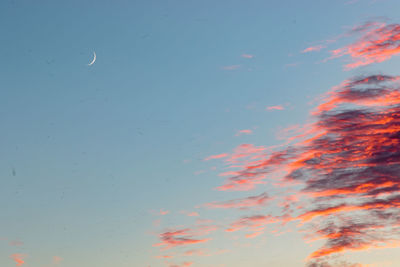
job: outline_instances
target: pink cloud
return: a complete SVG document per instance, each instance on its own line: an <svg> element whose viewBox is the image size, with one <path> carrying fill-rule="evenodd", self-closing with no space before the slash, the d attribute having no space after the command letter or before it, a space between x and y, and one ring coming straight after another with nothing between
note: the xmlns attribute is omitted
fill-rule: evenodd
<svg viewBox="0 0 400 267"><path fill-rule="evenodd" d="M185 214L187 216L192 217L196 217L200 215L196 212L181 211L180 213Z"/></svg>
<svg viewBox="0 0 400 267"><path fill-rule="evenodd" d="M159 236L162 242L160 243L154 244L154 246L164 246L163 250L164 249L169 249L178 246L184 246L208 242L211 238L195 238L198 236L207 235L211 232L215 231L217 228L214 226L200 226L195 229L186 228L184 229L180 229L172 231L163 232Z"/></svg>
<svg viewBox="0 0 400 267"><path fill-rule="evenodd" d="M302 53L306 53L310 52L319 51L327 46L323 45L318 45L316 46L309 47L303 50Z"/></svg>
<svg viewBox="0 0 400 267"><path fill-rule="evenodd" d="M243 129L245 130L241 130L237 132L235 136L239 136L245 134L252 134L253 131L249 129Z"/></svg>
<svg viewBox="0 0 400 267"><path fill-rule="evenodd" d="M284 107L280 105L275 105L277 106L272 106L266 107L266 110L284 110Z"/></svg>
<svg viewBox="0 0 400 267"><path fill-rule="evenodd" d="M167 210L160 210L159 215L168 215L166 214L171 213Z"/></svg>
<svg viewBox="0 0 400 267"><path fill-rule="evenodd" d="M344 65L345 70L348 70L374 63L383 62L400 53L400 24L389 24L374 22L369 22L352 29L351 34L356 35L361 35L355 42L340 48L331 51L332 56L326 60L349 55L354 62Z"/></svg>
<svg viewBox="0 0 400 267"><path fill-rule="evenodd" d="M280 220L279 219L272 216L266 215L256 215L252 216L244 217L238 220L231 224L230 228L229 228L224 231L229 232L234 232L245 228L250 231L255 232L262 232L264 226L268 224L271 224L280 222Z"/></svg>
<svg viewBox="0 0 400 267"><path fill-rule="evenodd" d="M223 158L228 156L228 154L226 153L222 153L224 154L212 155L210 156L205 158L204 160L207 161L213 159L218 159Z"/></svg>
<svg viewBox="0 0 400 267"><path fill-rule="evenodd" d="M57 264L61 262L62 260L62 258L58 256L54 256L53 259L53 264Z"/></svg>
<svg viewBox="0 0 400 267"><path fill-rule="evenodd" d="M241 57L250 59L255 57L253 56L255 55L248 54L242 54Z"/></svg>

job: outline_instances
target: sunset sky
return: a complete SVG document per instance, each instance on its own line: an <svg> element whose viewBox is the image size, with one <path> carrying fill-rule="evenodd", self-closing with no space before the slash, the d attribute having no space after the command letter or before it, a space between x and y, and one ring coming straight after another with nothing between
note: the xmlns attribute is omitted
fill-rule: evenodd
<svg viewBox="0 0 400 267"><path fill-rule="evenodd" d="M87 0L2 0L0 4L0 182L0 266L53 267L190 267L400 267L400 0L286 0L282 1L248 0L95 1Z"/></svg>

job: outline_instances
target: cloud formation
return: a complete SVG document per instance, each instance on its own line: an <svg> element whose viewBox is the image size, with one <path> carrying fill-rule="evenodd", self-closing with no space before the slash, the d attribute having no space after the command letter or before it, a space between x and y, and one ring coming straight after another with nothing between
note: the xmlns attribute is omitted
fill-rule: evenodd
<svg viewBox="0 0 400 267"><path fill-rule="evenodd" d="M345 65L345 70L348 70L374 63L383 62L400 53L400 24L388 24L376 22L369 22L353 28L350 34L359 36L355 42L340 48L331 51L331 59L348 55L352 58L352 62Z"/></svg>
<svg viewBox="0 0 400 267"><path fill-rule="evenodd" d="M400 238L400 105L400 76L372 75L363 77L356 77L345 81L331 90L313 112L315 122L309 125L305 134L296 136L292 145L259 157L258 160L245 162L240 170L225 173L228 177L225 187L233 186L235 182L252 183L263 182L274 176L275 171L284 172L277 186L292 185L291 194L282 197L282 214L275 216L266 214L243 217L232 223L226 231L231 232L241 230L251 231L247 238L259 235L267 224L295 222L306 229L306 237L310 240L325 240L324 245L309 255L309 266L341 266L329 265L329 256L336 254L351 251L398 246ZM258 197L250 197L243 200L234 200L220 203L216 202L208 203L209 207L242 207ZM344 266L362 266L349 264ZM233 157L229 155L225 161ZM293 194L299 196L294 199Z"/></svg>

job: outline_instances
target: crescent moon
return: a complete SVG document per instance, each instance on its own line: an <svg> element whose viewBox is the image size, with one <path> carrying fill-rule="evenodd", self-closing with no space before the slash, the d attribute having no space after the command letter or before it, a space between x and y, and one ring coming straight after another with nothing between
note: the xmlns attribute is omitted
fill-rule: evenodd
<svg viewBox="0 0 400 267"><path fill-rule="evenodd" d="M90 66L94 64L96 60L96 54L97 53L93 52L94 56L93 60L87 65Z"/></svg>

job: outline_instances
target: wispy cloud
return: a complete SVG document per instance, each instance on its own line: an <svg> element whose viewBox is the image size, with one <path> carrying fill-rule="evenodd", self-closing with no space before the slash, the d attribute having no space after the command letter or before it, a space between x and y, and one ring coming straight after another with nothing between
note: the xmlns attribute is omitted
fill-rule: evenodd
<svg viewBox="0 0 400 267"><path fill-rule="evenodd" d="M267 202L271 200L267 193L262 193L262 194L245 198L226 201L218 202L214 202L206 203L204 206L208 208L214 208L212 209L219 208L228 209L232 208L241 209L247 209L252 207L263 206L267 204Z"/></svg>
<svg viewBox="0 0 400 267"><path fill-rule="evenodd" d="M232 232L240 230L248 231L245 237L252 238L262 234L266 225L298 222L300 226L306 227L307 239L312 240L325 240L325 244L309 255L309 266L330 266L317 264L328 261L329 255L350 251L356 251L371 248L382 248L394 246L400 237L397 230L400 224L400 187L397 183L400 179L400 154L398 150L400 143L400 77L384 75L371 75L363 77L357 77L347 80L336 86L326 95L312 113L315 123L308 124L304 133L291 140L296 143L265 155L267 149L248 144L236 149L235 153L229 154L224 161L242 169L220 174L228 177L227 182L220 190L251 188L257 183L261 184L278 170L282 173L281 182L288 186L293 185L300 189L292 190L290 195L280 195L282 212L278 217L266 214L243 217L232 223L225 231ZM211 202L205 205L214 208L242 208L257 203L256 199L260 199L262 203L269 199L265 196L259 196L220 202ZM302 199L290 197L293 193L303 198ZM251 156L254 160L244 160Z"/></svg>
<svg viewBox="0 0 400 267"><path fill-rule="evenodd" d="M389 24L374 22L369 22L353 28L350 33L353 35L359 35L358 39L354 42L345 46L331 51L331 56L329 59L341 57L347 55L351 56L352 62L345 65L345 70L348 70L374 63L383 62L400 53L400 24Z"/></svg>
<svg viewBox="0 0 400 267"><path fill-rule="evenodd" d="M275 110L284 110L284 107L281 105L277 105L273 106L270 106L266 107L266 110L270 110L268 111Z"/></svg>
<svg viewBox="0 0 400 267"><path fill-rule="evenodd" d="M325 45L315 45L317 46L313 46L305 48L302 52L303 53L316 52L322 50L323 48L327 48L326 47Z"/></svg>
<svg viewBox="0 0 400 267"><path fill-rule="evenodd" d="M242 54L241 57L249 59L254 58L254 55L248 54Z"/></svg>
<svg viewBox="0 0 400 267"><path fill-rule="evenodd" d="M248 134L246 135L251 134L254 132L252 130L248 129L244 129L239 131L234 135L237 136Z"/></svg>
<svg viewBox="0 0 400 267"><path fill-rule="evenodd" d="M209 156L204 159L206 161L214 159L218 159L223 158L228 156L230 154L224 153L220 154L214 155Z"/></svg>
<svg viewBox="0 0 400 267"><path fill-rule="evenodd" d="M21 254L18 253L10 255L10 258L14 260L16 264L16 266L21 266L26 263L25 262L23 259L26 257L26 254Z"/></svg>
<svg viewBox="0 0 400 267"><path fill-rule="evenodd" d="M169 249L176 246L184 246L194 244L203 243L208 241L211 239L197 239L192 237L196 234L193 234L191 229L185 228L187 229L183 229L172 231L168 231L160 234L160 238L162 242L160 243L155 244L154 246L164 246L164 249Z"/></svg>
<svg viewBox="0 0 400 267"><path fill-rule="evenodd" d="M236 65L231 65L222 67L223 70L235 70L240 68L242 66L238 64Z"/></svg>
<svg viewBox="0 0 400 267"><path fill-rule="evenodd" d="M170 213L170 211L166 210L160 210L159 213L159 215L166 215Z"/></svg>
<svg viewBox="0 0 400 267"><path fill-rule="evenodd" d="M233 231L244 228L257 228L277 220L283 222L298 221L303 224L312 222L311 236L326 240L325 245L311 254L309 259L320 259L339 252L379 247L392 246L393 240L400 238L396 231L400 221L400 188L398 184L400 169L400 154L397 149L400 144L400 102L399 77L380 75L373 75L366 77L359 77L345 81L331 91L313 113L317 121L312 126L308 137L291 148L275 152L261 163L247 166L233 177L247 177L249 172L253 175L270 173L274 166L287 170L284 180L291 183L298 182L305 185L299 193L308 195L308 201L298 209L290 212L285 217L272 217L268 215L245 217L232 224L228 230Z"/></svg>
<svg viewBox="0 0 400 267"><path fill-rule="evenodd" d="M170 267L188 267L192 265L194 263L192 262L183 262L183 263L178 265L174 264L170 265Z"/></svg>

